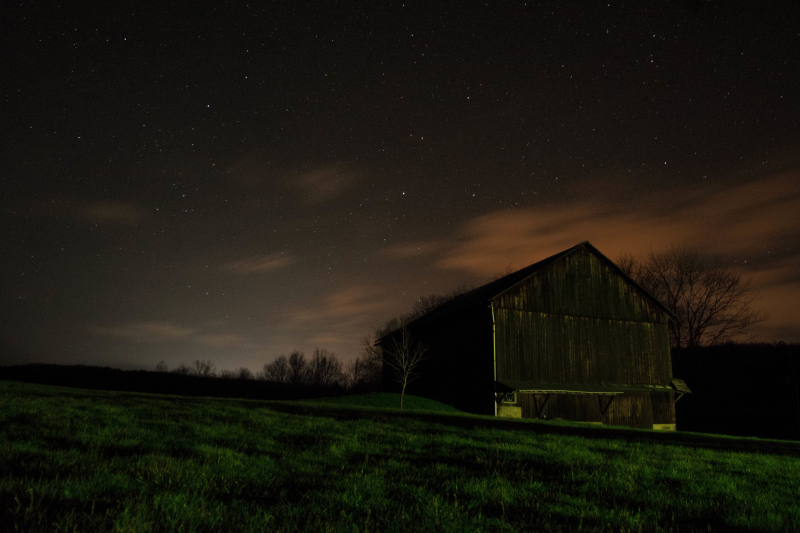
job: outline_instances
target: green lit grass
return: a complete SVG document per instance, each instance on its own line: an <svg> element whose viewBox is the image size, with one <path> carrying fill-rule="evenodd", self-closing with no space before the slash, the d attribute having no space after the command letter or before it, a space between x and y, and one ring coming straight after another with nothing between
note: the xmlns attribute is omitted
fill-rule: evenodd
<svg viewBox="0 0 800 533"><path fill-rule="evenodd" d="M266 402L90 391L0 381L0 528L11 531L425 531L800 531L800 445L788 442L714 437L700 434L674 434L527 421L507 421L458 413L406 412L378 407L341 406L323 402Z"/></svg>
<svg viewBox="0 0 800 533"><path fill-rule="evenodd" d="M347 396L317 399L304 401L311 403L322 403L340 406L371 407L375 407L393 409L399 409L399 395L394 393L382 393L377 392L371 393ZM409 411L425 411L449 413L458 413L461 412L451 406L432 400L425 398L416 396L406 395L404 399L404 410Z"/></svg>

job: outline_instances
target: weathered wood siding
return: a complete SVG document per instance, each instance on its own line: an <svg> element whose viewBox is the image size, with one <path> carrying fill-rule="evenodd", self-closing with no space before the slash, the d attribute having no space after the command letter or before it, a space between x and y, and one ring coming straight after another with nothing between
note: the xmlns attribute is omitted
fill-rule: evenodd
<svg viewBox="0 0 800 533"><path fill-rule="evenodd" d="M602 418L597 396L569 395L551 395L545 404L541 414L548 418L560 418L564 420L590 422L601 422ZM536 411L533 394L522 393L518 396L523 418L536 418ZM545 395L536 395L535 399L540 408L545 399ZM608 401L608 397L603 397L603 407Z"/></svg>
<svg viewBox="0 0 800 533"><path fill-rule="evenodd" d="M676 424L676 414L674 400L674 393L661 393L652 395L653 413L653 424Z"/></svg>
<svg viewBox="0 0 800 533"><path fill-rule="evenodd" d="M527 280L508 290L494 300L495 307L523 311L585 317L594 317L616 320L667 324L667 316L662 309L641 293L613 268L588 250L582 249L561 259L537 272Z"/></svg>
<svg viewBox="0 0 800 533"><path fill-rule="evenodd" d="M558 260L494 299L496 332L496 364L498 381L508 380L559 384L566 383L667 384L672 376L669 347L667 314L601 258L588 250L584 249ZM670 393L644 394L626 393L615 398L605 415L601 417L597 396L552 395L542 412L546 417L648 428L655 424L674 424L675 416ZM532 394L522 394L520 401L524 417L535 416ZM545 396L536 398L540 403Z"/></svg>
<svg viewBox="0 0 800 533"><path fill-rule="evenodd" d="M531 276L492 299L494 317L488 302L496 292L472 300L453 311L416 323L411 331L415 339L429 347L428 357L419 368L419 378L409 385L406 392L438 400L468 412L494 415L495 397L495 357L497 380L561 383L668 384L672 376L669 347L667 312L643 293L592 247L580 246L531 272ZM675 424L675 414L671 393L641 394L626 393L615 398L605 415L601 415L597 396L573 395L552 395L543 412L546 417L651 428L653 424ZM520 394L518 403L524 417L535 416L532 394ZM400 390L387 371L384 376L385 390Z"/></svg>
<svg viewBox="0 0 800 533"><path fill-rule="evenodd" d="M671 401L671 394L626 393L616 396L602 416L598 396L568 395L551 395L541 412L548 419L558 418L571 421L592 422L601 422L605 425L615 425L651 429L654 424L675 424L674 410ZM533 394L519 394L518 396L523 418L534 418L536 414ZM540 407L546 395L536 395L536 401ZM602 404L604 408L609 400L609 396L602 396ZM658 409L655 404L659 404Z"/></svg>
<svg viewBox="0 0 800 533"><path fill-rule="evenodd" d="M496 328L497 379L559 383L595 383L599 382L665 384L671 379L667 319L666 313L642 294L615 270L589 251L570 255L544 268L529 279L494 299Z"/></svg>
<svg viewBox="0 0 800 533"><path fill-rule="evenodd" d="M666 325L641 322L627 322L598 318L567 316L502 309L496 309L495 314L497 333L497 380L530 381L549 383L594 383L605 382L634 384L667 384L671 376L669 358L668 331Z"/></svg>

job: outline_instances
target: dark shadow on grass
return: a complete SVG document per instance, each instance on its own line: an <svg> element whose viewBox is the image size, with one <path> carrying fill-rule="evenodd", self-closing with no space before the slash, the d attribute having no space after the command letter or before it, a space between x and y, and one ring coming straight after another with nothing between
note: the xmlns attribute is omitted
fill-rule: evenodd
<svg viewBox="0 0 800 533"><path fill-rule="evenodd" d="M723 516L717 513L694 518L680 518L676 517L674 524L677 531L722 531L730 533L751 533L765 530L760 529L737 527L726 522Z"/></svg>
<svg viewBox="0 0 800 533"><path fill-rule="evenodd" d="M45 496L37 494L34 511L29 514L25 512L29 502L27 494L21 496L19 505L10 494L0 499L0 525L1 531L56 530L42 527L42 522L53 524L58 523L63 523L64 518L74 512L75 520L69 520L75 531L93 531L110 530L115 517L121 513L121 503L112 495L91 501L83 501L72 498ZM55 516L59 518L54 522Z"/></svg>
<svg viewBox="0 0 800 533"><path fill-rule="evenodd" d="M504 518L507 523L520 531L539 530L549 530L554 527L562 531L615 531L614 526L596 519L569 515L563 512L556 512L543 516L539 510L532 509L528 506L509 506L503 509L498 508L482 509L484 515L496 518ZM732 526L726 522L724 518L718 514L694 518L677 518L673 521L660 520L656 527L665 531L723 531L733 533L751 532L756 530ZM648 524L645 530L650 530L654 524ZM631 510L636 511L635 505Z"/></svg>
<svg viewBox="0 0 800 533"><path fill-rule="evenodd" d="M335 406L323 403L284 401L177 396L131 392L109 392L78 389L56 390L32 390L26 387L20 393L24 396L52 396L56 394L74 398L95 398L99 395L104 399L111 399L127 406L137 402L141 398L162 400L187 405L206 405L210 402L217 401L245 409L267 409L283 414L321 417L344 421L369 420L392 424L399 420L415 421L465 429L486 429L584 437L588 439L613 439L639 443L647 442L709 450L778 455L800 457L800 442L721 436L709 434L681 432L664 432L595 426L579 427L550 422L522 419L503 419L486 416L463 414L449 414L419 411L404 411L354 406ZM7 382L13 391L18 384ZM431 429L431 434L438 431Z"/></svg>
<svg viewBox="0 0 800 533"><path fill-rule="evenodd" d="M674 432L663 432L629 429L618 427L578 427L543 421L503 419L474 415L450 415L437 413L409 412L394 410L381 411L376 409L362 409L354 406L342 407L331 407L320 404L308 404L288 402L267 402L269 409L286 414L305 416L316 416L340 420L371 420L389 423L399 420L417 421L467 429L486 429L584 437L588 439L610 439L641 443L646 442L711 450L791 456L800 457L800 443L791 441L779 441L737 437L727 437L696 433Z"/></svg>

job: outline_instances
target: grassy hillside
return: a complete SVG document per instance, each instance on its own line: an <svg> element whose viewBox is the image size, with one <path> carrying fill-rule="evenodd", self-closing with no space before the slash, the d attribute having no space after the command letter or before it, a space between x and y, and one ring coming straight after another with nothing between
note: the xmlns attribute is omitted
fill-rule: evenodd
<svg viewBox="0 0 800 533"><path fill-rule="evenodd" d="M309 402L272 402L101 392L0 381L0 529L13 531L584 531L800 531L800 444L787 442L577 426L444 413L366 408Z"/></svg>
<svg viewBox="0 0 800 533"><path fill-rule="evenodd" d="M396 393L368 393L364 394L308 400L308 402L319 403L341 406L372 407L394 409L399 409L400 398L400 394ZM405 395L404 400L404 410L411 411L425 411L451 413L459 413L460 411L451 406L429 399L417 396Z"/></svg>

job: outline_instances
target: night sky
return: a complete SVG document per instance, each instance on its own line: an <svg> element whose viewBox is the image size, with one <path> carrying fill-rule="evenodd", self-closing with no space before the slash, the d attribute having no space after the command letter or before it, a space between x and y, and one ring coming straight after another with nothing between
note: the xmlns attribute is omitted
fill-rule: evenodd
<svg viewBox="0 0 800 533"><path fill-rule="evenodd" d="M759 309L771 316L748 340L799 342L800 338L800 15L794 2L657 1L652 3L492 2L482 8L457 2L432 3L282 2L229 5L212 10L156 4L149 10L114 2L102 9L80 11L47 3L4 2L0 14L2 116L0 184L0 365L35 362L151 369L162 359L171 367L208 358L220 369L246 366L255 371L282 353L326 347L346 362L356 357L360 338L396 314L407 312L419 296L450 290L462 283L483 283L510 265L518 269L588 239L612 260L624 252L639 256L675 243L690 243L752 279Z"/></svg>

